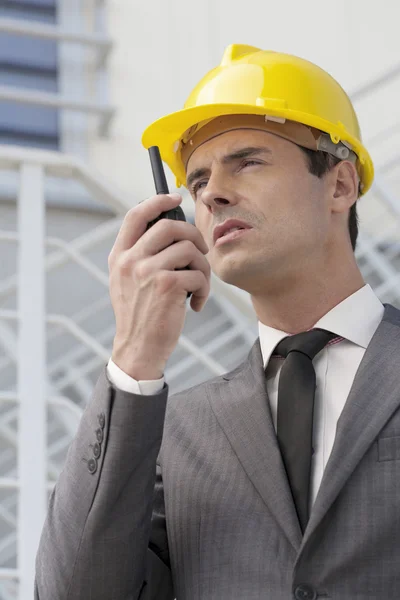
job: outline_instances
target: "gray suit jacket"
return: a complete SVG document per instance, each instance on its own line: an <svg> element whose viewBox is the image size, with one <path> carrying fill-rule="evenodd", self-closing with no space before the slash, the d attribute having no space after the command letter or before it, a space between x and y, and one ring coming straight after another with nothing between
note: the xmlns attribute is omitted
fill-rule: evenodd
<svg viewBox="0 0 400 600"><path fill-rule="evenodd" d="M234 371L167 399L167 386L157 395L144 397L114 390L103 371L69 451L66 463L52 495L37 557L36 600L229 600L311 600L317 598L337 600L398 600L400 596L400 310L386 304L384 316L364 356L338 424L334 444L304 537L299 526L272 423L258 339L245 362Z"/></svg>

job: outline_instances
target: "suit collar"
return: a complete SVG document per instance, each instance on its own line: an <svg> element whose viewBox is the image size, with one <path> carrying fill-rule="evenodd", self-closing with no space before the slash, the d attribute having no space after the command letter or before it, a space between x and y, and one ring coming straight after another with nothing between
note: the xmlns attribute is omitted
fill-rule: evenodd
<svg viewBox="0 0 400 600"><path fill-rule="evenodd" d="M384 307L370 286L366 284L337 305L315 323L311 329L320 328L332 332L345 339L366 349L383 317ZM271 356L279 341L293 334L273 328L260 322L258 323L260 343L264 366L268 365Z"/></svg>

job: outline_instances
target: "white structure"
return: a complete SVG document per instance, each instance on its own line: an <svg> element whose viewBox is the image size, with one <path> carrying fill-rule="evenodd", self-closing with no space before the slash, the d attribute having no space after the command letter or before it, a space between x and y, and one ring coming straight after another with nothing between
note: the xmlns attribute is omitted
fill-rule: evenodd
<svg viewBox="0 0 400 600"><path fill-rule="evenodd" d="M63 464L67 448L99 372L109 357L115 326L108 293L107 257L125 211L154 191L147 153L140 145L141 131L154 119L180 107L196 81L221 59L225 46L235 41L300 54L330 71L353 96L378 172L374 188L359 204L361 227L357 255L362 272L383 301L400 305L400 206L397 173L396 137L400 129L400 110L394 100L400 87L400 64L395 63L399 48L396 31L400 9L394 0L387 1L383 15L372 0L347 2L341 0L329 6L313 0L302 2L292 0L277 6L255 0L250 9L224 1L204 0L201 5L179 0L138 3L121 0L59 0L57 18L51 23L53 0L32 0L43 19L27 20L14 7L11 15L0 12L0 35L50 42L57 51L57 90L30 88L28 68L25 85L0 80L0 136L4 103L49 110L41 131L23 139L21 131L11 132L20 145L0 144L0 505L0 600L32 600L33 594L34 559L49 493ZM247 295L214 279L212 295L201 314L189 311L183 335L165 373L173 392L228 370L243 359L257 334L256 322ZM190 219L192 213L191 200L185 197L184 209ZM56 111L57 127L51 131L52 111ZM50 79L51 65L40 70Z"/></svg>

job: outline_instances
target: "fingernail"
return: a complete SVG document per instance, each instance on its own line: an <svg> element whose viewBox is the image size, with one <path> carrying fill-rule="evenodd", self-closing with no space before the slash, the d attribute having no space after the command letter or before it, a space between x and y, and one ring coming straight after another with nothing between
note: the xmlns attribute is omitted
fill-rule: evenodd
<svg viewBox="0 0 400 600"><path fill-rule="evenodd" d="M173 199L181 199L181 195L178 193L172 193L167 195L169 196Z"/></svg>

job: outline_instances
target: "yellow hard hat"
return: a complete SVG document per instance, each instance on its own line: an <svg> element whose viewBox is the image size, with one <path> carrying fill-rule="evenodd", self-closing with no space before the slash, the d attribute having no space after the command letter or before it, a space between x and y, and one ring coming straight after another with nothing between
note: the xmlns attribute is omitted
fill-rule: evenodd
<svg viewBox="0 0 400 600"><path fill-rule="evenodd" d="M275 123L299 123L328 135L321 148L333 154L332 147L339 146L348 148L355 153L356 165L360 179L361 193L365 193L371 186L374 174L373 164L370 155L362 143L359 123L350 99L342 88L327 72L310 62L291 55L270 51L264 51L256 47L244 45L230 45L225 51L221 64L209 72L195 87L185 104L183 109L157 120L144 131L142 141L145 148L155 145L159 146L162 159L169 165L177 180L177 186L186 185L185 165L182 158L182 149L189 137L205 123L225 115L267 115Z"/></svg>

